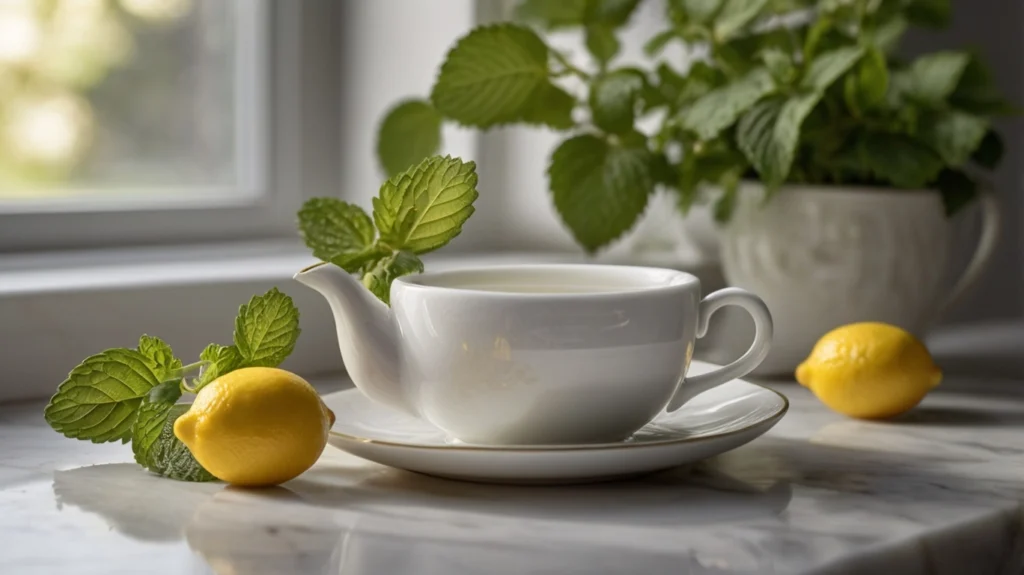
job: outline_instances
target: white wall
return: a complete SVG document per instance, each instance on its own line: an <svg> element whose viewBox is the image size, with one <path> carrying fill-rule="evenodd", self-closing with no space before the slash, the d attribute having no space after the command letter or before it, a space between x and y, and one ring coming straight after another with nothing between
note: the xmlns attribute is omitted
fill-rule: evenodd
<svg viewBox="0 0 1024 575"><path fill-rule="evenodd" d="M371 198L376 195L384 176L376 160L376 130L385 112L397 101L408 97L427 98L433 84L437 68L454 40L472 28L475 22L475 2L471 0L358 0L345 2L342 15L342 109L341 113L342 151L339 166L341 171L342 197L369 209ZM476 157L476 132L450 128L444 132L444 152L467 159ZM479 215L469 220L462 241L487 228Z"/></svg>

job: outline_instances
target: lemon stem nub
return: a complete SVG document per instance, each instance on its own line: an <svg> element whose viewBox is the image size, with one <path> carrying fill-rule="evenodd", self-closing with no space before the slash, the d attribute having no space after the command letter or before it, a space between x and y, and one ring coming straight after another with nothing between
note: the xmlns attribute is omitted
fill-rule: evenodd
<svg viewBox="0 0 1024 575"><path fill-rule="evenodd" d="M195 419L186 412L174 422L174 435L187 446L191 446L195 433Z"/></svg>

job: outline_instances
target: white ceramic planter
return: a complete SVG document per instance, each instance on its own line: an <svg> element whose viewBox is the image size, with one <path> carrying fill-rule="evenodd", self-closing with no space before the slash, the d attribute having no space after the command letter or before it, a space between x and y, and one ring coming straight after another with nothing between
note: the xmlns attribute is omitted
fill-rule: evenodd
<svg viewBox="0 0 1024 575"><path fill-rule="evenodd" d="M791 374L821 336L837 326L860 321L881 321L900 326L920 335L979 274L997 241L997 211L990 196L983 196L985 223L973 260L958 280L951 281L948 267L952 227L944 212L940 196L936 192L861 188L798 186L784 187L766 204L762 187L750 183L741 190L735 215L721 233L721 254L726 282L756 292L769 306L775 321L775 337L771 353L756 373L762 375ZM729 342L728 348L744 349L744 342ZM722 331L738 332L731 327Z"/></svg>

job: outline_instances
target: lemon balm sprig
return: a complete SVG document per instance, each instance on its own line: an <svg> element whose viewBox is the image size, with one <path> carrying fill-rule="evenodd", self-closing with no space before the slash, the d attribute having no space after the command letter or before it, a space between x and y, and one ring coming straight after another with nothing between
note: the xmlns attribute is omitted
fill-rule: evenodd
<svg viewBox="0 0 1024 575"><path fill-rule="evenodd" d="M382 184L378 196L373 199L372 217L360 207L335 198L312 198L305 203L298 214L299 232L315 257L338 266L361 277L363 285L388 305L391 282L398 277L425 271L419 256L441 248L461 233L462 226L475 211L473 204L478 196L476 166L474 162L464 162L459 158L432 156L394 176Z"/></svg>
<svg viewBox="0 0 1024 575"><path fill-rule="evenodd" d="M170 346L159 338L143 335L135 349L121 348L110 349L91 356L73 369L46 406L43 415L52 428L67 437L100 443L118 441L131 442L136 461L150 471L170 478L192 481L207 481L215 479L194 458L186 446L173 435L174 421L188 409L188 405L177 403L184 393L195 393L222 375L244 367L276 367L290 355L300 332L298 311L290 297L275 288L240 307L236 320L232 345L211 344L202 351L199 361L185 365L174 354Z"/></svg>

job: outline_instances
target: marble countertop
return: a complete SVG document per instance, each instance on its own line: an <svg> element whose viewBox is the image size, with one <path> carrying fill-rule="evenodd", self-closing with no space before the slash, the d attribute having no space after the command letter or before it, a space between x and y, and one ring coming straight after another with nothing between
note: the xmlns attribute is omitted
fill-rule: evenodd
<svg viewBox="0 0 1024 575"><path fill-rule="evenodd" d="M315 468L285 486L264 490L235 489L218 484L190 484L154 477L132 463L130 446L72 441L53 433L41 419L41 402L0 406L0 574L96 573L253 574L435 575L536 573L553 574L873 574L1024 574L1024 377L951 375L919 408L896 423L857 422L829 412L802 388L788 381L770 384L790 398L791 412L769 434L737 450L698 465L627 482L570 487L503 487L454 482L392 470L328 448Z"/></svg>

